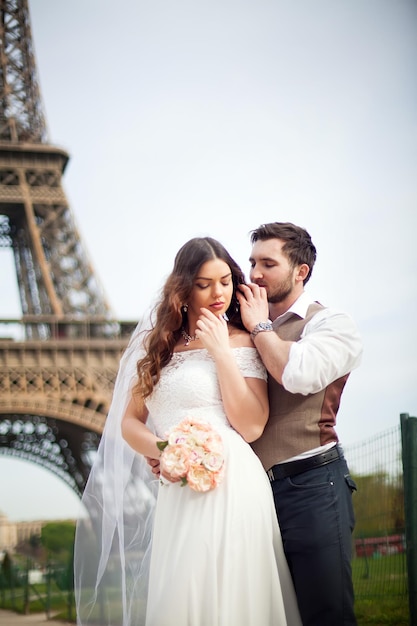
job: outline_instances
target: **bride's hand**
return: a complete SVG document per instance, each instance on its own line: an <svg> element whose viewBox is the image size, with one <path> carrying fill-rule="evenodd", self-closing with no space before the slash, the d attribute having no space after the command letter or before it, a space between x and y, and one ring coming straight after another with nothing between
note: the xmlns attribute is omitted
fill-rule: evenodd
<svg viewBox="0 0 417 626"><path fill-rule="evenodd" d="M178 482L181 478L173 477L168 473L164 471L161 471L160 464L160 460L155 458L145 456L145 459L150 468L152 472L155 476L160 478L162 476L166 480L173 483Z"/></svg>
<svg viewBox="0 0 417 626"><path fill-rule="evenodd" d="M170 474L164 471L161 471L159 475L159 476L164 478L165 480L170 482L173 483L178 482L182 479L180 478L171 476Z"/></svg>
<svg viewBox="0 0 417 626"><path fill-rule="evenodd" d="M151 470L154 475L159 477L160 473L160 463L159 459L153 458L146 456L145 457L146 461L150 467Z"/></svg>
<svg viewBox="0 0 417 626"><path fill-rule="evenodd" d="M201 308L201 314L196 325L196 335L203 345L213 357L217 354L226 350L229 350L229 335L227 321L220 315L216 315L206 308Z"/></svg>

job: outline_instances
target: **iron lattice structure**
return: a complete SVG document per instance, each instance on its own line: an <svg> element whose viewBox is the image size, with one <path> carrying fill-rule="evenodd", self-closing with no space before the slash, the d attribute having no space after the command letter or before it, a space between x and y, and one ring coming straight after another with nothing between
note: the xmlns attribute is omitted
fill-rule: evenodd
<svg viewBox="0 0 417 626"><path fill-rule="evenodd" d="M118 363L132 326L115 321L82 242L60 181L70 157L65 151L50 144L37 76L27 0L0 0L0 245L13 251L23 319L0 321L0 327L7 330L0 344L0 453L40 463L65 480L79 495L82 491L91 465L92 453L97 447L110 403Z"/></svg>
<svg viewBox="0 0 417 626"><path fill-rule="evenodd" d="M27 0L0 0L0 246L13 248L23 315L41 315L112 316L110 308L88 258L62 187L61 178L69 158L66 152L47 143L47 131L39 87L32 41Z"/></svg>
<svg viewBox="0 0 417 626"><path fill-rule="evenodd" d="M111 400L118 363L132 329L132 323L120 323L119 335L108 339L100 338L96 328L98 323L89 321L65 322L43 318L37 323L48 326L52 336L46 340L17 340L4 337L0 343L0 453L38 464L50 470L80 495L84 488L105 423ZM10 321L6 326L10 328L15 325ZM32 327L36 321L31 320Z"/></svg>

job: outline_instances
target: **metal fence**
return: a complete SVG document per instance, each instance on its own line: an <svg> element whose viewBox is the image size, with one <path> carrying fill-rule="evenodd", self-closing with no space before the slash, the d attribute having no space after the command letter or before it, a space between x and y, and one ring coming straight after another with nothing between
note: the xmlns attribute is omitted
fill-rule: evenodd
<svg viewBox="0 0 417 626"><path fill-rule="evenodd" d="M4 560L0 569L0 608L14 611L20 614L45 613L46 619L50 619L54 615L58 615L69 623L75 620L75 608L73 588L73 562L72 557L65 563L54 563L48 562L43 569L35 568L31 559L15 558L8 560L6 567Z"/></svg>
<svg viewBox="0 0 417 626"><path fill-rule="evenodd" d="M407 603L408 597L407 553L402 438L401 424L358 444L345 447L345 454L353 477L359 489L354 494L354 505L356 520L356 525L353 537L354 557L352 565L356 599L372 599L390 596L402 596Z"/></svg>

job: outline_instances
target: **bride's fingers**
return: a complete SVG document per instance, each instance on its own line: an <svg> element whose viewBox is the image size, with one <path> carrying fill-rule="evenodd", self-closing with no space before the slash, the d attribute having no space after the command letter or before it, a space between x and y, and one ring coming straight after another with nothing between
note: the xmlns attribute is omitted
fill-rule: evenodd
<svg viewBox="0 0 417 626"><path fill-rule="evenodd" d="M200 316L198 321L206 322L206 325L213 327L215 327L220 324L221 325L228 325L224 318L222 314L215 314L209 310L202 308Z"/></svg>
<svg viewBox="0 0 417 626"><path fill-rule="evenodd" d="M202 333L214 332L219 329L227 323L221 318L215 317L213 319L203 318L205 319L200 318L197 320L196 327L196 334L198 337L198 332Z"/></svg>
<svg viewBox="0 0 417 626"><path fill-rule="evenodd" d="M220 315L216 315L211 311L205 308L201 308L200 311L200 315L199 319L202 320L210 321L215 322L221 317Z"/></svg>
<svg viewBox="0 0 417 626"><path fill-rule="evenodd" d="M174 483L180 481L180 478L173 477L168 473L164 471L162 471L161 474L163 477L164 478L170 482Z"/></svg>

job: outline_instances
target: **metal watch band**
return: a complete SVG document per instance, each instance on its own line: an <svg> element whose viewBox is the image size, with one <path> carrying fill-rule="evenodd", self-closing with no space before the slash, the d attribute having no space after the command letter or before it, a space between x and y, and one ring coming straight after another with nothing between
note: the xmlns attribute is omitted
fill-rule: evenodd
<svg viewBox="0 0 417 626"><path fill-rule="evenodd" d="M273 331L272 321L268 320L265 322L261 322L256 325L252 330L250 334L251 338L253 339L258 333L263 332Z"/></svg>

